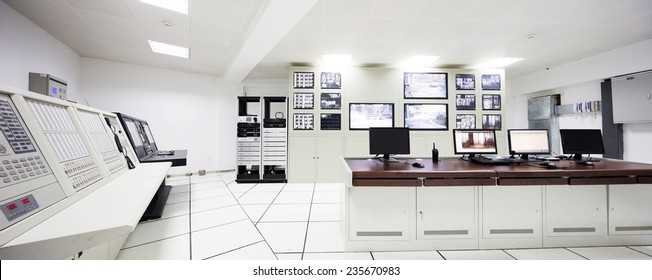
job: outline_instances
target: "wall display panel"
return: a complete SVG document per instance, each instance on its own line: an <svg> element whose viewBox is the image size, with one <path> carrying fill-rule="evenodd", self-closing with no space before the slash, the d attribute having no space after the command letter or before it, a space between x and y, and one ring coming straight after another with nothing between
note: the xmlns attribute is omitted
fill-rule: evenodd
<svg viewBox="0 0 652 280"><path fill-rule="evenodd" d="M418 73L404 72L404 82L403 86L404 90L404 99L447 99L448 97L447 79L448 73Z"/></svg>
<svg viewBox="0 0 652 280"><path fill-rule="evenodd" d="M321 99L320 103L321 105L321 109L341 109L341 94L339 93L321 93Z"/></svg>
<svg viewBox="0 0 652 280"><path fill-rule="evenodd" d="M405 104L404 113L404 122L405 126L411 129L426 130L448 130L448 104Z"/></svg>
<svg viewBox="0 0 652 280"><path fill-rule="evenodd" d="M73 123L72 119L68 112L66 107L59 105L31 99L26 99L26 101L40 127L62 166L65 173L72 182L73 188L78 191L94 183L99 181L103 178L94 160L91 156L83 141L79 132Z"/></svg>
<svg viewBox="0 0 652 280"><path fill-rule="evenodd" d="M475 74L456 74L455 85L456 83L456 90L475 90Z"/></svg>
<svg viewBox="0 0 652 280"><path fill-rule="evenodd" d="M32 215L65 198L65 193L53 174L51 169L9 96L4 94L0 94L0 128L2 132L0 136L0 212L0 228L3 236L0 240L1 244L7 241L5 229L18 222Z"/></svg>
<svg viewBox="0 0 652 280"><path fill-rule="evenodd" d="M341 130L341 114L337 113L322 113L320 116L320 129L323 130Z"/></svg>
<svg viewBox="0 0 652 280"><path fill-rule="evenodd" d="M501 115L499 114L483 114L482 117L482 128L484 129L488 129L501 130Z"/></svg>
<svg viewBox="0 0 652 280"><path fill-rule="evenodd" d="M475 129L476 127L476 115L472 114L457 114L456 119L456 129Z"/></svg>
<svg viewBox="0 0 652 280"><path fill-rule="evenodd" d="M118 150L111 132L107 131L108 128L102 118L100 114L93 112L83 110L79 110L78 113L80 120L93 145L96 149L110 173L113 174L125 168L126 166Z"/></svg>
<svg viewBox="0 0 652 280"><path fill-rule="evenodd" d="M484 74L481 76L482 90L501 90L501 75L499 74Z"/></svg>
<svg viewBox="0 0 652 280"><path fill-rule="evenodd" d="M501 110L501 95L497 94L483 94L482 97L482 106L483 110Z"/></svg>
<svg viewBox="0 0 652 280"><path fill-rule="evenodd" d="M341 80L341 73L337 72L321 72L321 88L324 89L339 89L342 87Z"/></svg>
<svg viewBox="0 0 652 280"><path fill-rule="evenodd" d="M456 97L456 109L459 110L475 110L476 108L476 98L475 94L457 94Z"/></svg>
<svg viewBox="0 0 652 280"><path fill-rule="evenodd" d="M293 129L296 130L313 130L314 128L314 114L310 113L296 113L294 114L293 123Z"/></svg>
<svg viewBox="0 0 652 280"><path fill-rule="evenodd" d="M294 72L293 75L293 88L298 89L310 89L314 88L314 72Z"/></svg>
<svg viewBox="0 0 652 280"><path fill-rule="evenodd" d="M394 103L349 103L349 130L365 130L371 127L394 127Z"/></svg>
<svg viewBox="0 0 652 280"><path fill-rule="evenodd" d="M314 94L312 93L294 93L294 104L293 108L296 109L313 109L314 107Z"/></svg>

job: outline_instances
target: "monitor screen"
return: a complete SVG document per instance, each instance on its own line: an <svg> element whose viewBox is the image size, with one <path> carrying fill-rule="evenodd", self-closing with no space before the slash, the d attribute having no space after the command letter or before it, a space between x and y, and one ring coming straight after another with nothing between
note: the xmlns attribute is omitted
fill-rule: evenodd
<svg viewBox="0 0 652 280"><path fill-rule="evenodd" d="M510 154L550 154L550 147L548 129L510 129L508 132L508 146Z"/></svg>
<svg viewBox="0 0 652 280"><path fill-rule="evenodd" d="M370 154L382 154L384 158L380 161L396 161L390 159L389 154L410 154L410 139L409 128L402 128L394 127L396 128L373 127L369 129L369 140Z"/></svg>
<svg viewBox="0 0 652 280"><path fill-rule="evenodd" d="M602 135L600 129L560 129L560 134L563 151L566 154L571 154L580 155L579 158L583 154L604 154L604 149Z"/></svg>
<svg viewBox="0 0 652 280"><path fill-rule="evenodd" d="M476 154L497 154L496 137L495 130L465 130L455 129L453 134L454 138L454 154L468 154L473 157Z"/></svg>
<svg viewBox="0 0 652 280"><path fill-rule="evenodd" d="M135 147L139 147L143 145L142 138L140 137L140 133L134 121L129 119L125 119L126 127L130 135L132 140Z"/></svg>
<svg viewBox="0 0 652 280"><path fill-rule="evenodd" d="M350 123L350 130L361 130L368 129L371 127L388 127L390 128L394 126L394 103L350 103L349 119Z"/></svg>

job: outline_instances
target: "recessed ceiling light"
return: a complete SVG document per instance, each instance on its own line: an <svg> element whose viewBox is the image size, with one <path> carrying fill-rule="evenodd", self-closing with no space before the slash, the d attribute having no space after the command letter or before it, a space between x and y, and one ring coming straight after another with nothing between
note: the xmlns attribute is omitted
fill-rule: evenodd
<svg viewBox="0 0 652 280"><path fill-rule="evenodd" d="M350 61L352 56L348 54L332 54L330 55L323 55L323 64L326 66L344 66L348 65Z"/></svg>
<svg viewBox="0 0 652 280"><path fill-rule="evenodd" d="M512 58L500 57L481 65L476 66L475 68L500 68L512 64L521 60L523 60L523 58Z"/></svg>
<svg viewBox="0 0 652 280"><path fill-rule="evenodd" d="M185 58L189 58L189 49L185 47L178 46L159 42L150 40L148 40L151 48L153 52L169 55Z"/></svg>
<svg viewBox="0 0 652 280"><path fill-rule="evenodd" d="M415 55L410 58L405 64L405 66L410 67L419 67L432 66L430 65L440 57L437 56L433 56Z"/></svg>
<svg viewBox="0 0 652 280"><path fill-rule="evenodd" d="M144 3L145 3L159 7L177 12L184 14L188 14L189 12L188 4L188 0L139 0Z"/></svg>

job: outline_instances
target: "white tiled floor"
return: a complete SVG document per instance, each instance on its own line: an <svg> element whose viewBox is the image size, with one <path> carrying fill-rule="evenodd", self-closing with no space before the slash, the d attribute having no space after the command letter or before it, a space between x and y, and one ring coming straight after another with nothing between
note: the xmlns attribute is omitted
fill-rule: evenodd
<svg viewBox="0 0 652 280"><path fill-rule="evenodd" d="M441 260L539 260L636 259L647 260L652 259L652 246L631 246L490 250L460 250L381 252L346 252L342 238L340 205L342 196L340 183L235 184L235 172L218 174L210 173L204 176L176 177L168 178L166 183L173 186L162 217L157 220L141 222L127 240L116 259L171 259L244 260Z"/></svg>

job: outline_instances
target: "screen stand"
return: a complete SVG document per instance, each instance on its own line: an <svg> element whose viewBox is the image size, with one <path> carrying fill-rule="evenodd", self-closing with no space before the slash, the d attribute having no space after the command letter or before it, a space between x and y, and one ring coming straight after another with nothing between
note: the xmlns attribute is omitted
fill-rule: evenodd
<svg viewBox="0 0 652 280"><path fill-rule="evenodd" d="M529 154L525 153L524 153L520 155L520 159L525 161L529 160Z"/></svg>
<svg viewBox="0 0 652 280"><path fill-rule="evenodd" d="M383 154L383 157L378 158L378 160L382 162L393 163L400 162L397 159L390 157L390 154Z"/></svg>

